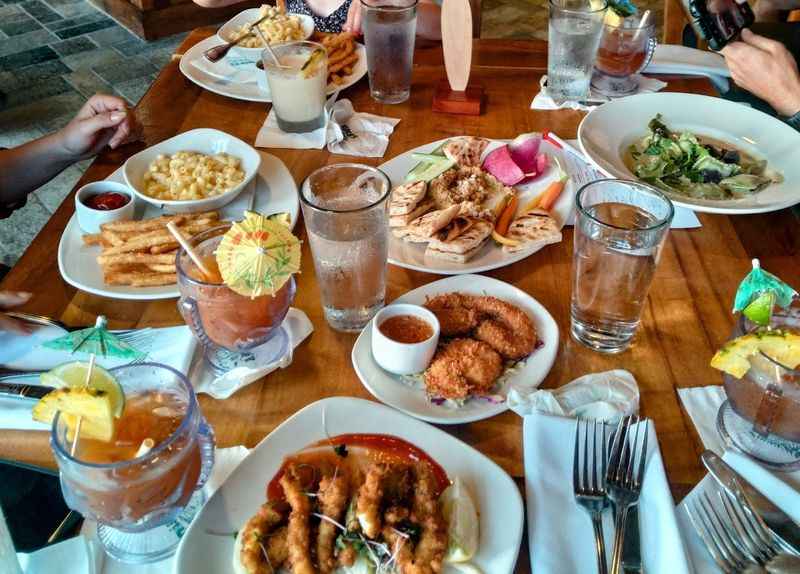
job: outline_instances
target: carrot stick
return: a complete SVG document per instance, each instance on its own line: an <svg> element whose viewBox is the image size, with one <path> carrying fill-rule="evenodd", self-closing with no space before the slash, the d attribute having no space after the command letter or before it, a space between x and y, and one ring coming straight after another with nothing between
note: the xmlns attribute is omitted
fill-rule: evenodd
<svg viewBox="0 0 800 574"><path fill-rule="evenodd" d="M516 211L518 203L518 199L515 194L509 201L498 219L497 223L495 226L495 230L500 236L505 236L509 228L512 219Z"/></svg>
<svg viewBox="0 0 800 574"><path fill-rule="evenodd" d="M539 197L540 198L537 207L548 212L552 208L565 186L568 176L564 175L559 179L551 183Z"/></svg>

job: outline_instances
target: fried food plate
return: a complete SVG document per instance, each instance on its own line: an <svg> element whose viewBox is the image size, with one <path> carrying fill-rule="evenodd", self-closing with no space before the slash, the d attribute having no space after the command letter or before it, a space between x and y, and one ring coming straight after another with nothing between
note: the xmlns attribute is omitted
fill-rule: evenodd
<svg viewBox="0 0 800 574"><path fill-rule="evenodd" d="M501 299L519 307L532 319L542 346L534 351L512 374L506 375L496 393L504 398L512 386L530 389L538 387L552 368L558 350L559 332L556 322L546 309L530 295L507 283L488 277L477 275L460 275L432 282L409 292L396 299L392 303L408 303L420 305L434 295L457 292L475 295L489 295ZM414 388L400 377L382 369L372 355L372 327L369 323L362 331L352 350L352 363L357 374L365 388L380 401L416 418L438 424L461 424L489 418L508 410L506 402L493 403L481 398L473 398L460 407L432 404L422 388Z"/></svg>
<svg viewBox="0 0 800 574"><path fill-rule="evenodd" d="M345 397L334 397L315 402L294 414L257 445L214 494L198 514L186 532L177 551L173 574L218 574L232 571L234 540L232 535L218 535L238 531L265 501L266 485L280 468L284 458L311 444L326 438L325 429L332 436L351 433L374 433L396 436L422 449L444 468L451 480L457 477L461 478L477 507L480 519L480 542L477 553L471 561L486 574L512 574L515 565L522 536L523 504L518 488L505 471L478 451L440 430L387 407L367 400ZM443 569L443 574L457 574L458 570L448 565Z"/></svg>
<svg viewBox="0 0 800 574"><path fill-rule="evenodd" d="M93 294L112 298L132 300L155 300L179 297L178 285L169 285L153 287L136 287L120 285L106 285L103 280L102 270L96 259L101 251L100 246L85 246L82 239L83 233L78 224L77 218L74 213L61 236L58 252L59 271L64 280L74 287ZM294 179L283 162L275 156L259 151L261 159L258 173L236 199L219 210L221 220L241 219L245 210L252 209L264 214L285 212L290 214L292 229L296 223L299 215L299 203L298 190ZM136 199L136 219L148 219L165 214L157 207ZM109 176L106 180L124 183L123 171L121 167Z"/></svg>
<svg viewBox="0 0 800 574"><path fill-rule="evenodd" d="M479 273L509 265L526 258L542 248L542 246L536 246L531 249L513 253L507 253L490 237L480 250L466 263L450 261L425 256L426 244L406 242L389 233L389 262L400 267L442 275L453 275L465 273ZM408 173L419 162L412 157L412 152L430 153L442 144L452 138L447 138L406 151L378 167L390 178L393 187L403 184ZM519 196L519 205L524 205L541 193L552 182L558 179L557 170L552 164L543 175L531 182L514 186ZM562 229L573 208L577 188L571 177L555 204L551 214ZM564 152L546 141L542 141L540 151L557 157L563 166L568 167L568 162L564 159ZM492 140L483 154L482 159L490 152L508 142L503 140Z"/></svg>

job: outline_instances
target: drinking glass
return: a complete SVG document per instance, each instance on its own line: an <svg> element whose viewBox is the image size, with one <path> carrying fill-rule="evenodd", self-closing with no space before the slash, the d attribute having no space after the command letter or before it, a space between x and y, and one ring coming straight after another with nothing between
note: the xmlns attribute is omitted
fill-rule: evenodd
<svg viewBox="0 0 800 574"><path fill-rule="evenodd" d="M360 0L361 4L370 90L372 97L379 102L389 104L401 103L409 98L416 28L417 0Z"/></svg>
<svg viewBox="0 0 800 574"><path fill-rule="evenodd" d="M673 204L663 193L649 185L633 181L605 179L593 182L581 187L576 197L577 216L574 231L574 253L572 277L571 333L576 340L597 351L613 353L622 351L628 347L640 322L640 316L674 212Z"/></svg>
<svg viewBox="0 0 800 574"><path fill-rule="evenodd" d="M638 75L649 63L656 48L655 25L651 20L643 22L639 16L632 16L624 19L617 25L606 22L603 26L603 30L595 64L595 72L592 77L591 86L600 93L610 96L622 96L635 92L638 87Z"/></svg>
<svg viewBox="0 0 800 574"><path fill-rule="evenodd" d="M321 295L325 317L330 326L339 331L352 332L360 331L384 304L388 246L388 217L386 203L391 187L388 177L376 168L353 163L327 165L315 171L302 183L301 204Z"/></svg>
<svg viewBox="0 0 800 574"><path fill-rule="evenodd" d="M591 75L603 27L603 21L607 5L605 1L575 0L549 0L550 7L548 39L548 66L547 93L557 102L586 100L589 95Z"/></svg>
<svg viewBox="0 0 800 574"><path fill-rule="evenodd" d="M88 518L98 522L97 535L108 554L120 561L139 564L160 560L172 554L192 517L180 514L187 505L197 509L203 498L201 488L209 476L214 458L214 435L201 413L192 386L183 374L165 365L154 363L141 363L114 368L110 371L125 391L126 405L121 418L116 421L117 427L114 439L108 443L85 438L80 438L75 456L70 454L72 440L62 416L57 413L52 426L51 443L59 468L63 495L68 506ZM156 437L175 425L175 429L142 456L121 456L124 452L136 451L142 437Z"/></svg>
<svg viewBox="0 0 800 574"><path fill-rule="evenodd" d="M306 41L276 44L272 49L278 59L278 64L267 49L262 52L262 58L278 125L283 132L303 133L313 131L325 125L325 109L327 78L327 52L322 44ZM302 69L317 49L318 64L308 69Z"/></svg>

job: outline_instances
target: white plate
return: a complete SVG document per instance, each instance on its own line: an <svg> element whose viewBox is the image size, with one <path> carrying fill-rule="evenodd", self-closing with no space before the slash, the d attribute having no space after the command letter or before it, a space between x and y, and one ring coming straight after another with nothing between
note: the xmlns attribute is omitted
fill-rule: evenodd
<svg viewBox="0 0 800 574"><path fill-rule="evenodd" d="M497 393L505 397L511 387L536 388L549 373L557 354L559 342L559 332L557 324L547 310L531 296L510 284L488 277L476 275L459 275L432 282L409 292L396 299L393 303L424 304L427 298L440 293L459 292L477 295L489 295L502 299L523 309L533 321L543 346L535 350L518 371L505 379ZM403 382L401 378L382 369L375 361L371 351L371 322L362 331L355 343L352 352L353 366L362 383L372 395L386 404L422 420L440 424L461 424L489 418L507 410L507 403L493 404L484 400L472 399L459 408L433 404L428 400L424 390L414 388Z"/></svg>
<svg viewBox="0 0 800 574"><path fill-rule="evenodd" d="M798 152L800 148L800 134L788 125L773 117L744 105L714 97L679 93L650 93L617 99L598 107L583 119L578 129L578 140L584 153L596 167L614 177L628 179L637 179L625 165L622 158L627 147L647 134L647 123L658 113L662 114L665 124L675 131L688 130L700 136L707 136L730 144L731 146L768 161L769 167L780 172L784 178L783 183L771 185L762 191L749 197L729 200L708 200L694 199L671 193L667 194L675 204L700 212L735 214L761 213L782 209L800 202L800 164Z"/></svg>
<svg viewBox="0 0 800 574"><path fill-rule="evenodd" d="M162 209L169 213L195 213L203 211L216 210L233 201L245 188L257 173L262 158L257 150L240 139L221 131L209 128L199 128L182 133L153 145L130 157L123 165L123 174L126 182L139 199ZM245 175L241 183L224 193L216 196L193 200L160 200L143 194L144 177L153 161L160 155L172 155L181 151L191 151L211 155L226 153L239 158L241 162L240 166Z"/></svg>
<svg viewBox="0 0 800 574"><path fill-rule="evenodd" d="M176 555L174 574L222 574L232 571L233 536L213 536L207 532L237 532L265 501L266 485L279 468L285 457L310 444L325 438L322 426L324 412L328 434L333 435L348 433L375 433L395 435L421 448L442 466L451 478L461 477L478 507L480 518L480 546L473 562L486 574L511 574L515 566L522 534L523 518L523 505L517 486L501 468L482 454L446 433L374 402L346 397L322 399L304 408L285 421L261 442L233 472L197 515L183 537ZM446 566L444 574L455 574L455 569Z"/></svg>
<svg viewBox="0 0 800 574"><path fill-rule="evenodd" d="M217 94L245 101L262 102L271 102L271 94L259 85L256 74L265 73L252 65L252 81L244 82L233 82L212 74L200 69L191 62L196 59L203 57L202 53L220 42L218 36L212 36L191 47L181 58L179 65L180 71L190 80L201 87ZM343 83L339 85L329 85L327 89L327 95L351 86L360 80L367 72L366 50L362 44L355 43L355 49L359 56L358 60L353 69L353 73L345 77Z"/></svg>
<svg viewBox="0 0 800 574"><path fill-rule="evenodd" d="M102 273L96 259L101 250L99 246L84 246L82 239L83 233L78 226L77 217L73 215L63 232L59 245L58 257L59 271L65 281L77 288L96 295L120 299L139 300L152 300L179 297L177 285L153 287L111 286L104 283ZM299 213L299 202L297 186L291 174L281 160L270 154L260 152L261 162L257 175L236 200L221 209L221 219L240 219L244 211L251 208L265 214L284 212L290 213L292 228L296 224ZM150 218L163 214L157 207L137 200L137 218ZM106 178L112 181L123 181L122 167Z"/></svg>
<svg viewBox="0 0 800 574"><path fill-rule="evenodd" d="M454 262L425 256L426 244L405 242L390 233L388 258L389 262L400 267L442 275L452 275L464 273L479 273L506 266L526 258L542 248L541 245L530 250L513 253L506 253L490 238L479 251L466 263ZM451 138L447 138L406 151L378 167L390 178L393 187L404 183L407 173L420 162L414 159L411 154L415 152L429 153ZM543 175L532 182L515 186L519 196L519 205L524 205L539 194L553 181L557 178L557 169L552 165ZM576 188L571 178L556 203L552 213L560 228L564 225L573 208ZM565 153L544 140L539 150L558 157L564 169L569 168L567 163L563 158ZM483 156L507 142L494 140L488 146Z"/></svg>
<svg viewBox="0 0 800 574"><path fill-rule="evenodd" d="M217 36L222 42L230 42L234 40L236 36L236 32L244 26L252 23L258 20L260 16L260 8L251 8L242 11L229 20L218 29ZM306 15L293 13L288 15L299 17L304 36L297 41L309 39L312 35L315 27L313 17ZM256 60L260 58L264 48L250 48L235 46L231 49L230 54L236 54Z"/></svg>

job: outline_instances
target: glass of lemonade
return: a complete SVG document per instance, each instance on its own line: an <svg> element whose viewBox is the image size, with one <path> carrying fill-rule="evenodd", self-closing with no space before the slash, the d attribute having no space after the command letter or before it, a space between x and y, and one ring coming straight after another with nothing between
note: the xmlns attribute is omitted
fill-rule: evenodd
<svg viewBox="0 0 800 574"><path fill-rule="evenodd" d="M607 21L604 24L591 84L596 91L609 96L620 96L630 94L638 89L638 74L648 65L654 53L656 44L655 35L655 25L652 20L643 23L639 14L622 19Z"/></svg>
<svg viewBox="0 0 800 574"><path fill-rule="evenodd" d="M269 50L262 51L262 59L278 124L283 131L297 133L311 132L325 125L325 109L327 78L327 53L325 47L317 43L306 41L279 44L272 47L272 52L278 57L278 63L274 60Z"/></svg>
<svg viewBox="0 0 800 574"><path fill-rule="evenodd" d="M107 442L81 437L75 453L71 456L71 434L61 416L57 414L53 422L51 443L59 468L63 494L69 507L98 522L98 537L109 555L121 561L139 564L163 559L174 552L183 531L191 519L180 514L194 496L202 503L202 487L210 473L214 457L214 435L202 415L192 387L184 375L168 366L153 362L118 367L110 371L125 391L125 404L122 416L116 421L113 439ZM146 453L142 447L146 439L152 440L152 447Z"/></svg>
<svg viewBox="0 0 800 574"><path fill-rule="evenodd" d="M313 172L303 183L300 198L326 320L333 329L348 332L359 332L384 304L388 246L388 218L386 203L391 188L390 181L384 173L373 167L352 163L345 163L325 166Z"/></svg>
<svg viewBox="0 0 800 574"><path fill-rule="evenodd" d="M578 192L576 198L577 215L574 230L574 253L572 275L571 334L579 342L597 351L613 353L625 350L629 345L639 324L642 310L674 212L673 204L663 193L649 185L633 181L605 179L586 184Z"/></svg>

